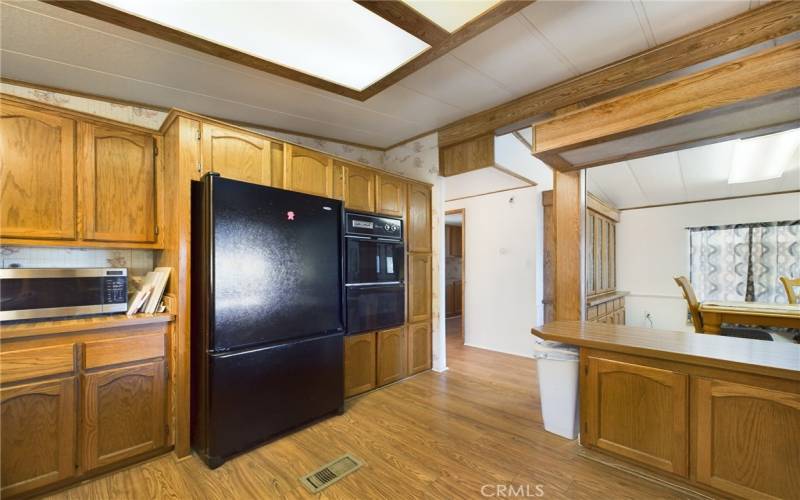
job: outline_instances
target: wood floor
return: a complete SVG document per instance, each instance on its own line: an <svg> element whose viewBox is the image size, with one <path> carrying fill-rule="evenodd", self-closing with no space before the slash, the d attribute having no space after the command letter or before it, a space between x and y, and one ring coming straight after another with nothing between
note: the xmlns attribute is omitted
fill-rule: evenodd
<svg viewBox="0 0 800 500"><path fill-rule="evenodd" d="M318 497L326 499L413 498L481 498L481 492L495 494L495 485L526 487L530 496L536 493L535 485L540 485L545 498L595 499L600 498L680 498L676 493L578 456L578 444L545 432L541 423L535 364L532 360L463 346L459 335L448 336L448 371L442 374L429 371L347 402L346 414L328 419L238 457L212 472L195 457L179 462L170 455L108 475L50 497L62 499L150 499L154 498L197 499L313 498L299 483L298 478L348 451L366 462L366 466L324 490Z"/></svg>

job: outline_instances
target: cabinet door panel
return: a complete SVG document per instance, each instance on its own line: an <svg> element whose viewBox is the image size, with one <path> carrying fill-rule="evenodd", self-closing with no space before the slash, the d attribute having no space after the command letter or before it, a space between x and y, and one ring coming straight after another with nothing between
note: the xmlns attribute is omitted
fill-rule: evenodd
<svg viewBox="0 0 800 500"><path fill-rule="evenodd" d="M375 388L376 384L376 336L374 332L364 334L345 336L344 347L345 355L345 397L349 397Z"/></svg>
<svg viewBox="0 0 800 500"><path fill-rule="evenodd" d="M431 326L429 322L408 325L407 331L408 341L408 371L409 375L417 373L431 368L431 362L432 358L431 351Z"/></svg>
<svg viewBox="0 0 800 500"><path fill-rule="evenodd" d="M288 156L284 176L285 189L329 198L333 196L333 170L332 159L324 154L291 145L287 145Z"/></svg>
<svg viewBox="0 0 800 500"><path fill-rule="evenodd" d="M407 350L405 326L393 329L380 331L377 334L377 386L381 386L401 379L406 377Z"/></svg>
<svg viewBox="0 0 800 500"><path fill-rule="evenodd" d="M92 470L163 446L165 433L164 361L150 363L92 373L83 376L82 449L83 464L86 470Z"/></svg>
<svg viewBox="0 0 800 500"><path fill-rule="evenodd" d="M688 410L687 388L688 380L687 375L666 370L594 357L588 357L588 383L585 387L592 388L588 395L588 411L584 413L587 434L586 439L589 444L666 471L687 476L688 430L687 416ZM611 322L608 317L600 322Z"/></svg>
<svg viewBox="0 0 800 500"><path fill-rule="evenodd" d="M406 182L398 178L386 175L378 174L376 181L376 211L381 214L399 217L405 217L406 193Z"/></svg>
<svg viewBox="0 0 800 500"><path fill-rule="evenodd" d="M431 252L431 198L430 189L426 186L411 183L409 187L408 200L408 250L412 252Z"/></svg>
<svg viewBox="0 0 800 500"><path fill-rule="evenodd" d="M697 481L725 492L745 498L800 498L800 395L776 391L708 378L695 378L693 382L693 414L697 439L694 464Z"/></svg>
<svg viewBox="0 0 800 500"><path fill-rule="evenodd" d="M224 177L269 186L271 179L271 158L274 153L269 140L225 127L203 123L202 128L202 146L203 164L205 171L212 171L217 172Z"/></svg>
<svg viewBox="0 0 800 500"><path fill-rule="evenodd" d="M10 496L44 486L73 476L76 471L75 457L76 425L75 396L75 377L9 388L0 390L0 406L2 410L0 421L0 432L2 439L0 467L2 468L2 496Z"/></svg>
<svg viewBox="0 0 800 500"><path fill-rule="evenodd" d="M0 236L7 238L52 239L76 239L75 194L76 185L75 172L75 121L56 115L33 111L3 102L0 120Z"/></svg>
<svg viewBox="0 0 800 500"><path fill-rule="evenodd" d="M408 318L409 322L416 322L430 319L431 315L431 254L409 254L408 258L409 262L408 283Z"/></svg>
<svg viewBox="0 0 800 500"><path fill-rule="evenodd" d="M83 197L85 216L84 237L89 240L137 242L154 242L156 225L156 184L157 175L154 157L154 139L152 135L82 123L79 143L82 178L85 189Z"/></svg>
<svg viewBox="0 0 800 500"><path fill-rule="evenodd" d="M367 169L353 165L343 164L344 172L344 189L345 193L344 198L346 208L356 210L371 212L375 212L375 174Z"/></svg>

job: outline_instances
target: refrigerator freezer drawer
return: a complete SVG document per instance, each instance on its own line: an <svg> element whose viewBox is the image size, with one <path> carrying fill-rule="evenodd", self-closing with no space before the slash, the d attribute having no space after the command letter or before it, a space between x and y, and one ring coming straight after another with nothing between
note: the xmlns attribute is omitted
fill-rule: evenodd
<svg viewBox="0 0 800 500"><path fill-rule="evenodd" d="M245 351L209 356L209 397L207 429L207 462L213 467L220 464L226 458L259 445L274 436L329 413L342 410L343 404L343 334L334 334Z"/></svg>

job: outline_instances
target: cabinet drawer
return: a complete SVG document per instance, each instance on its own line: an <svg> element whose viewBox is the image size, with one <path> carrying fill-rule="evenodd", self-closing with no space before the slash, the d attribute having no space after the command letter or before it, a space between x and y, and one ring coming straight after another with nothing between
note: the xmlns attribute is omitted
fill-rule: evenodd
<svg viewBox="0 0 800 500"><path fill-rule="evenodd" d="M149 359L163 357L165 352L165 337L163 333L159 333L115 339L86 342L84 350L84 368L88 369Z"/></svg>
<svg viewBox="0 0 800 500"><path fill-rule="evenodd" d="M6 352L0 353L0 383L6 383L59 374L68 374L74 372L74 343L60 345Z"/></svg>

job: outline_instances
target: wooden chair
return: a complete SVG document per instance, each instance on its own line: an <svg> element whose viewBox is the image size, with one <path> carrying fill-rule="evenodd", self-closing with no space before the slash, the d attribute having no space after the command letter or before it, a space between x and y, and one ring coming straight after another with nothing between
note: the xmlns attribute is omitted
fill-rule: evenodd
<svg viewBox="0 0 800 500"><path fill-rule="evenodd" d="M795 291L795 287L800 287L800 277L796 278L790 278L787 276L781 276L780 280L783 284L786 291L787 296L789 304L798 304L798 297Z"/></svg>
<svg viewBox="0 0 800 500"><path fill-rule="evenodd" d="M699 309L699 303L689 280L684 276L680 276L673 278L682 291L684 297L687 301L694 328L696 333L705 333L703 323L702 316ZM721 328L720 335L733 337L744 338L759 340L772 341L773 337L768 331L754 328L734 327L725 326Z"/></svg>

